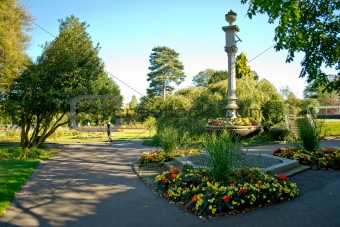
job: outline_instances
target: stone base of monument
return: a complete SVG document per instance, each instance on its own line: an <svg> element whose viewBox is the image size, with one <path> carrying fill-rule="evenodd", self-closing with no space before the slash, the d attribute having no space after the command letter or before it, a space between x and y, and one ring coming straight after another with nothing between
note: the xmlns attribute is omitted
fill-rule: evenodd
<svg viewBox="0 0 340 227"><path fill-rule="evenodd" d="M209 132L215 132L219 133L224 131L225 130L229 131L237 135L242 137L251 136L258 134L261 130L261 126L222 126L206 125L205 129Z"/></svg>
<svg viewBox="0 0 340 227"><path fill-rule="evenodd" d="M242 167L247 166L251 168L258 168L264 172L283 173L288 176L295 174L309 168L309 166L305 166L299 165L299 162L297 160L287 159L267 154L251 154L247 153L235 163L236 167ZM201 154L199 155L187 156L174 158L176 159L171 162L166 162L165 165L168 169L173 169L178 168L180 171L184 165L191 165L195 167L208 166L209 160L209 154Z"/></svg>

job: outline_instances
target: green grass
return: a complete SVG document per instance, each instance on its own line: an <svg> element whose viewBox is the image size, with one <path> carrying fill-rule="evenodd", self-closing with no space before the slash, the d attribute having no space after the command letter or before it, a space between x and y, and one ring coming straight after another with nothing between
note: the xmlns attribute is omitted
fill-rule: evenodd
<svg viewBox="0 0 340 227"><path fill-rule="evenodd" d="M37 167L40 161L38 160L1 160L0 163L0 215L2 215L14 197L16 193L20 190L21 187L26 181L31 174Z"/></svg>
<svg viewBox="0 0 340 227"><path fill-rule="evenodd" d="M325 120L323 123L322 134L325 136L335 136L335 135L339 136L340 134L340 120Z"/></svg>

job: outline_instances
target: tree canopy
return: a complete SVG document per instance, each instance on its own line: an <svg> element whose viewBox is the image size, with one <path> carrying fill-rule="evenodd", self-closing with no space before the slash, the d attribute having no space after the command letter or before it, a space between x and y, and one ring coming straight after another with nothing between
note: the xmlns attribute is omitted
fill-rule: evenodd
<svg viewBox="0 0 340 227"><path fill-rule="evenodd" d="M41 145L58 127L68 123L67 115L70 110L70 104L72 99L79 95L114 95L121 100L120 92L118 86L109 78L104 70L104 64L98 55L99 51L99 44L93 45L90 35L86 32L87 24L79 21L77 17L71 16L64 20L60 20L59 35L51 42L45 44L42 55L38 58L36 63L32 62L29 66L14 83L9 93L8 109L13 113L17 112L20 117L20 125L22 129L21 146ZM36 126L31 137L28 134L31 129L33 122Z"/></svg>
<svg viewBox="0 0 340 227"><path fill-rule="evenodd" d="M146 80L151 82L147 91L148 96L159 96L163 95L163 99L165 102L165 97L167 93L172 93L174 88L170 83L174 82L178 85L183 82L186 76L183 71L184 69L183 63L178 59L179 55L176 51L168 47L164 46L158 46L153 48L150 57L150 65L149 69L151 72L147 74L148 78Z"/></svg>
<svg viewBox="0 0 340 227"><path fill-rule="evenodd" d="M292 62L297 52L303 52L305 55L301 63L302 69L300 73L300 77L307 77L307 82L325 86L325 90L340 92L340 73L336 75L334 80L329 80L328 76L323 69L325 67L333 68L338 71L340 70L340 17L339 13L340 7L340 2L333 0L293 0L275 1L253 0L241 0L241 4L245 4L249 2L248 15L249 18L257 14L267 14L269 17L268 23L273 23L278 21L278 25L275 30L275 34L274 39L276 43L275 48L278 51L285 49L288 51L286 62Z"/></svg>
<svg viewBox="0 0 340 227"><path fill-rule="evenodd" d="M31 15L27 12L23 6L19 4L17 0L1 0L0 5L0 89L8 89L14 79L17 78L24 68L26 63L28 62L28 58L25 52L28 46L30 39L26 32L30 27Z"/></svg>

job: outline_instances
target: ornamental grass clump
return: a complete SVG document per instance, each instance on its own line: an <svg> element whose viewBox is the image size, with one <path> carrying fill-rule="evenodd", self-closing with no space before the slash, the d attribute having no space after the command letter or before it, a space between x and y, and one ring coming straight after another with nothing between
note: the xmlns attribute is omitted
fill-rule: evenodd
<svg viewBox="0 0 340 227"><path fill-rule="evenodd" d="M230 214L247 211L254 208L266 205L280 202L292 199L298 195L298 190L296 184L289 181L288 177L282 174L277 175L269 173L265 173L256 168L252 169L246 167L235 170L232 174L235 181L229 184L225 184L221 182L214 181L211 176L211 170L207 168L195 168L191 166L185 166L182 171L175 169L164 172L155 178L156 187L160 194L165 198L182 206L188 210L200 216L208 217L223 214Z"/></svg>
<svg viewBox="0 0 340 227"><path fill-rule="evenodd" d="M167 127L158 133L158 138L159 136L161 146L163 151L168 154L174 151L176 147L177 143L179 139L178 132L175 128L171 127Z"/></svg>
<svg viewBox="0 0 340 227"><path fill-rule="evenodd" d="M308 151L313 151L318 149L321 141L322 140L321 133L321 125L317 123L317 121L311 118L306 117L298 120L298 125L299 137L301 141L303 147Z"/></svg>
<svg viewBox="0 0 340 227"><path fill-rule="evenodd" d="M237 142L233 141L229 133L225 130L221 135L212 134L207 140L204 144L206 150L208 154L208 157L206 165L211 169L212 178L218 182L222 182L227 184L234 180L232 178L232 173L235 169L236 162L242 159L242 157L244 154L241 149L241 145Z"/></svg>

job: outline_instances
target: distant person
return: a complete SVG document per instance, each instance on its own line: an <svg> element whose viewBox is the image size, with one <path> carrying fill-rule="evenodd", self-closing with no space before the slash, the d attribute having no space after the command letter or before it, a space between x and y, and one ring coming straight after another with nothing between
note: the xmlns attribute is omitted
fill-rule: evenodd
<svg viewBox="0 0 340 227"><path fill-rule="evenodd" d="M108 141L110 144L111 140L111 125L109 121L107 124L107 129Z"/></svg>
<svg viewBox="0 0 340 227"><path fill-rule="evenodd" d="M90 122L86 123L88 124L88 128L91 128L91 126Z"/></svg>
<svg viewBox="0 0 340 227"><path fill-rule="evenodd" d="M5 131L8 131L8 124L6 122L5 127Z"/></svg>

